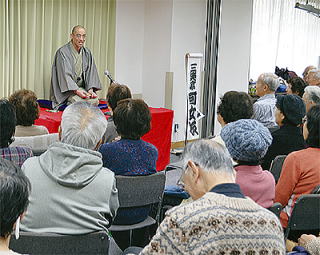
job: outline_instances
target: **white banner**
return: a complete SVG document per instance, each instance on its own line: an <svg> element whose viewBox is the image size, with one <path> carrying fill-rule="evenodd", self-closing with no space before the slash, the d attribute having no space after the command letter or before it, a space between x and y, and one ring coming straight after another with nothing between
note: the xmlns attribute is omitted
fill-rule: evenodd
<svg viewBox="0 0 320 255"><path fill-rule="evenodd" d="M187 131L186 139L188 140L195 139L199 138L199 133L200 133L198 121L205 116L200 112L201 101L200 103L201 95L201 88L200 84L201 78L201 64L203 56L202 54L194 53L188 53L185 58L186 68L186 73L187 95Z"/></svg>

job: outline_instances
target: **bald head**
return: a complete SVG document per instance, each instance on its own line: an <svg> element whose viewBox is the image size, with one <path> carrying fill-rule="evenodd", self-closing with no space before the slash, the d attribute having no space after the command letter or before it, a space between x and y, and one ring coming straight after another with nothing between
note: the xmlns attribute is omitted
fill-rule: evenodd
<svg viewBox="0 0 320 255"><path fill-rule="evenodd" d="M74 26L72 29L72 33L71 31L72 34L76 34L78 30L79 29L83 29L84 30L86 29L82 26L80 25L76 25L78 26Z"/></svg>

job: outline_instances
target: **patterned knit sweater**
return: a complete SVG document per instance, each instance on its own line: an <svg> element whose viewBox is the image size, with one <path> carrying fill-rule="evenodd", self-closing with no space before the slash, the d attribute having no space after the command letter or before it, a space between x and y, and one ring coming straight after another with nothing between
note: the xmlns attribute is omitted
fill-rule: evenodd
<svg viewBox="0 0 320 255"><path fill-rule="evenodd" d="M192 202L175 207L167 212L167 216L158 229L156 234L151 241L143 250L140 254L191 254L198 255L205 254L238 255L242 254L251 255L262 255L266 254L275 255L285 254L285 248L282 228L279 221L275 215L257 204L248 198L234 198L212 192L208 192L201 198Z"/></svg>

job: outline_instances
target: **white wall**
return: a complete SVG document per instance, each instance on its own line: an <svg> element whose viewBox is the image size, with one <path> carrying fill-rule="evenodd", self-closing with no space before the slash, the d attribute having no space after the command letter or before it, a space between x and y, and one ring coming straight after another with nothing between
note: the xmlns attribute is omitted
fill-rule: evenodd
<svg viewBox="0 0 320 255"><path fill-rule="evenodd" d="M116 72L115 77L118 81L128 84L134 94L141 93L148 104L153 107L164 107L165 85L165 78L166 72L173 72L173 109L175 113L174 122L180 125L178 132L172 136L172 142L184 140L186 91L184 55L189 52L198 53L204 53L206 14L206 0L117 0L116 35ZM249 68L251 13L252 0L223 0L222 12L221 37L218 66L218 96L231 89L246 91L247 87L247 76Z"/></svg>
<svg viewBox="0 0 320 255"><path fill-rule="evenodd" d="M143 59L144 53L143 49L144 43L144 0L117 0L116 5L116 31L115 54L115 70L114 79L129 86L133 94L142 94L142 81Z"/></svg>
<svg viewBox="0 0 320 255"><path fill-rule="evenodd" d="M217 97L216 102L218 104L222 95L226 92L231 90L247 92L248 86L250 52L251 30L252 8L252 0L222 0L222 6L220 36L218 63ZM221 128L216 118L215 119L215 134L219 133Z"/></svg>
<svg viewBox="0 0 320 255"><path fill-rule="evenodd" d="M173 6L172 32L171 49L171 60L170 71L173 72L173 96L172 105L175 112L174 115L174 123L178 124L179 126L178 132L173 134L172 139L174 141L183 141L185 137L186 107L186 84L185 61L185 57L186 53L200 53L204 54L205 38L206 14L206 0L175 0Z"/></svg>

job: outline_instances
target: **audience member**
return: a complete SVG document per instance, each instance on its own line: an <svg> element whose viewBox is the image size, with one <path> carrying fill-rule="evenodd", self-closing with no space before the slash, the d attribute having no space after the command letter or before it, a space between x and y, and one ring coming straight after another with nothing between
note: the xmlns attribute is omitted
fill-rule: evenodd
<svg viewBox="0 0 320 255"><path fill-rule="evenodd" d="M14 140L13 135L14 137L16 122L16 115L14 106L7 100L1 98L0 103L0 157L4 158L15 163L21 167L21 166L25 160L33 155L32 150L26 147L8 147Z"/></svg>
<svg viewBox="0 0 320 255"><path fill-rule="evenodd" d="M19 254L10 250L9 247L10 238L14 228L17 227L16 234L18 234L19 230L18 228L20 219L23 215L28 205L28 198L31 186L29 181L18 166L4 159L0 159L0 255L17 255Z"/></svg>
<svg viewBox="0 0 320 255"><path fill-rule="evenodd" d="M275 107L276 101L275 96L275 92L278 87L280 83L278 77L271 73L264 73L259 76L256 85L256 93L260 98L254 103L253 108L253 119L255 119L262 123L265 127L269 128L273 128L276 124L275 119Z"/></svg>
<svg viewBox="0 0 320 255"><path fill-rule="evenodd" d="M114 83L110 85L107 93L107 97L108 107L111 113L111 116L107 119L108 123L106 131L103 138L103 143L108 143L114 141L115 138L119 136L116 130L116 127L114 123L112 113L113 115L113 111L116 107L118 102L123 99L131 98L131 92L129 88L125 85L115 84Z"/></svg>
<svg viewBox="0 0 320 255"><path fill-rule="evenodd" d="M218 106L217 115L218 113L218 120L221 126L223 127L227 124L234 121L241 119L250 119L253 114L253 103L251 98L246 92L229 91L224 94ZM214 136L213 140L225 146L224 141L222 140L220 135L219 135L215 137Z"/></svg>
<svg viewBox="0 0 320 255"><path fill-rule="evenodd" d="M156 147L140 139L145 134L150 131L151 123L151 115L147 104L143 100L137 99L124 99L119 102L113 113L113 118L117 131L121 137L121 140L111 143L103 144L99 150L102 154L104 167L111 169L117 175L146 175L156 173L156 162L158 154Z"/></svg>
<svg viewBox="0 0 320 255"><path fill-rule="evenodd" d="M31 182L32 186L28 211L22 222L21 229L25 231L54 233L75 235L88 233L107 229L116 213L119 204L115 180L113 172L103 167L101 154L94 150L98 148L107 125L105 117L100 110L89 103L84 101L74 103L65 109L62 116L61 129L59 134L61 142L52 144L47 151L38 157L32 157L23 164L22 169Z"/></svg>
<svg viewBox="0 0 320 255"><path fill-rule="evenodd" d="M306 108L307 113L312 106L320 104L320 87L314 86L307 86L305 89L304 96L303 94L303 99L305 103L306 107Z"/></svg>
<svg viewBox="0 0 320 255"><path fill-rule="evenodd" d="M280 128L272 133L273 138L272 143L267 152L263 160L262 165L263 169L269 169L272 161L276 156L281 155L287 155L294 151L300 150L305 148L305 142L302 133L301 127L302 121L306 113L305 105L303 101L299 96L295 95L280 95L277 97L277 101L276 105L277 109L275 114L276 122Z"/></svg>
<svg viewBox="0 0 320 255"><path fill-rule="evenodd" d="M235 177L231 159L225 149L218 143L208 140L198 140L187 145L183 153L184 171L179 182L191 196L193 201L173 208L166 213L166 217L159 227L156 234L140 254L223 254L227 253L234 254L285 254L283 234L279 221L275 215L244 196L238 185L234 183Z"/></svg>
<svg viewBox="0 0 320 255"><path fill-rule="evenodd" d="M304 90L307 85L303 79L299 77L293 77L288 80L287 94L293 94L297 95L302 98L303 94L304 94Z"/></svg>
<svg viewBox="0 0 320 255"><path fill-rule="evenodd" d="M320 255L320 237L316 237L315 235L311 235L303 234L298 240L298 244L303 247L312 255Z"/></svg>
<svg viewBox="0 0 320 255"><path fill-rule="evenodd" d="M113 113L114 120L117 131L122 138L118 141L101 145L100 150L103 158L103 166L109 168L117 175L127 175L131 176L144 175L148 175L156 173L156 163L158 155L158 152L155 146L140 139L145 134L150 130L151 115L148 106L143 100L137 99L124 99L119 102ZM147 208L137 210L119 210L114 224L133 224L143 221L147 216L150 210Z"/></svg>
<svg viewBox="0 0 320 255"><path fill-rule="evenodd" d="M17 125L15 129L15 136L18 137L33 136L40 135L49 134L47 128L43 126L34 125L35 120L39 117L39 106L37 100L36 94L32 91L23 89L13 93L9 98L9 102L15 106L17 122Z"/></svg>
<svg viewBox="0 0 320 255"><path fill-rule="evenodd" d="M319 184L320 176L320 105L316 105L311 108L307 114L307 118L303 128L303 134L307 144L308 148L290 153L286 158L284 162L279 180L276 186L275 202L280 202L284 207L281 213L281 222L283 227L286 228L288 223L288 219L290 216L296 200L300 195L309 193Z"/></svg>
<svg viewBox="0 0 320 255"><path fill-rule="evenodd" d="M305 80L309 85L314 86L320 86L320 70L318 69L313 69L311 70L310 70L305 78Z"/></svg>
<svg viewBox="0 0 320 255"><path fill-rule="evenodd" d="M256 120L249 119L247 120L240 120L230 123L223 128L221 132L221 136L224 141L229 152L234 161L235 161L239 164L235 166L236 174L236 183L239 184L241 189L245 196L248 196L261 206L267 208L272 206L275 193L275 181L273 176L269 171L265 171L261 168L260 163L272 141L272 137L269 130Z"/></svg>
<svg viewBox="0 0 320 255"><path fill-rule="evenodd" d="M310 70L316 69L316 67L312 65L308 65L310 66L307 66L304 70L302 74L304 80L307 81L305 79Z"/></svg>

